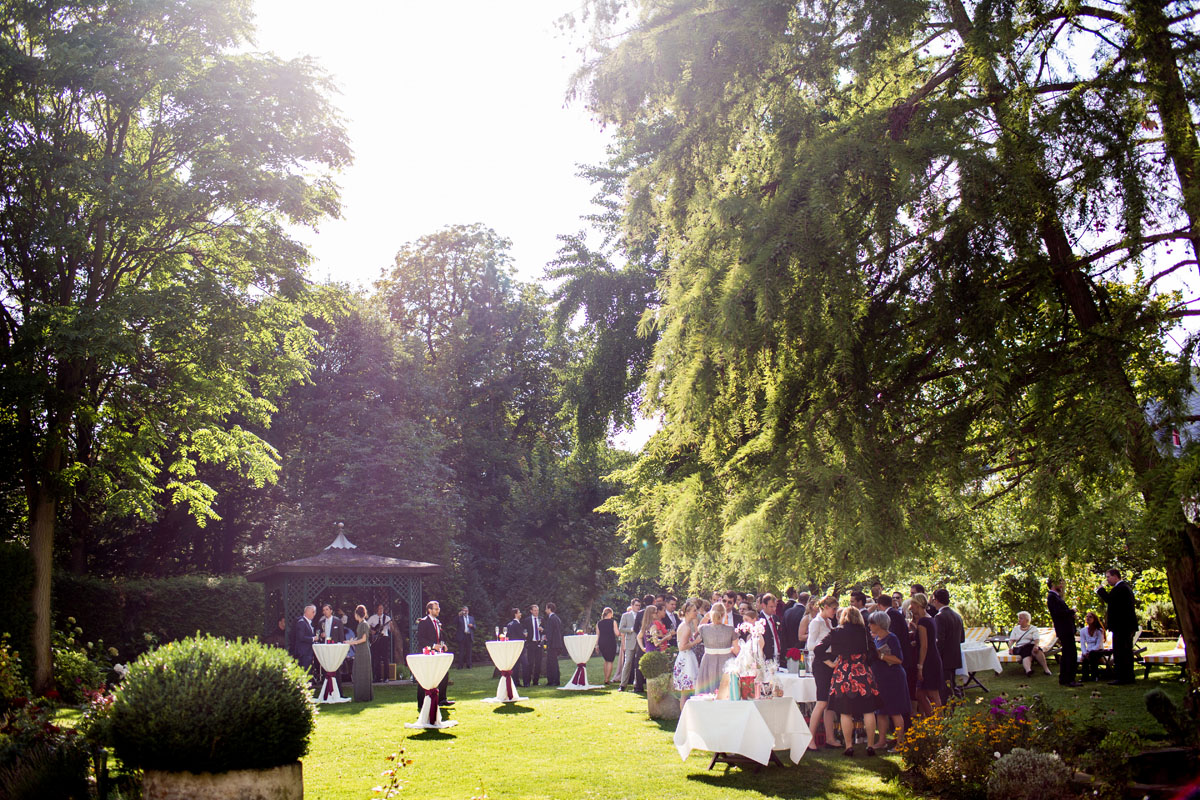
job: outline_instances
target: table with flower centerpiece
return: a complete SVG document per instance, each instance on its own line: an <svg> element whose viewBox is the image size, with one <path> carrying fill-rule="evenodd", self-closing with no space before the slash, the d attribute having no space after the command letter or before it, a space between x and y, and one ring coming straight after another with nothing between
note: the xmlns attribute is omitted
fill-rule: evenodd
<svg viewBox="0 0 1200 800"><path fill-rule="evenodd" d="M590 684L587 679L586 664L595 649L598 638L597 634L586 634L585 633L564 636L564 643L568 654L577 669L569 682L560 688L564 690L585 690L602 688L601 686Z"/></svg>
<svg viewBox="0 0 1200 800"><path fill-rule="evenodd" d="M487 641L485 645L493 664L501 675L496 695L492 697L485 698L480 702L495 703L508 703L526 700L529 698L520 696L512 679L512 670L520 657L526 643L522 638L513 640L499 640Z"/></svg>
<svg viewBox="0 0 1200 800"><path fill-rule="evenodd" d="M321 703L336 703L349 702L350 698L341 696L337 674L349 650L349 643L314 643L312 646L314 654L323 671L323 677L320 690L314 702Z"/></svg>
<svg viewBox="0 0 1200 800"><path fill-rule="evenodd" d="M442 720L439 708L439 685L453 662L453 653L418 653L408 655L406 659L409 668L419 686L425 690L417 722L404 724L406 728L435 729L447 728L457 725L457 721Z"/></svg>
<svg viewBox="0 0 1200 800"><path fill-rule="evenodd" d="M793 765L801 760L812 737L808 727L795 701L790 697L776 697L753 700L720 700L711 695L700 695L691 698L684 704L674 737L674 743L684 761L694 749L714 752L709 770L720 760L727 765L783 763L778 753L786 753Z"/></svg>
<svg viewBox="0 0 1200 800"><path fill-rule="evenodd" d="M817 702L815 677L810 672L794 673L780 669L774 676L775 684L781 688L785 697L790 697L794 702L807 704Z"/></svg>

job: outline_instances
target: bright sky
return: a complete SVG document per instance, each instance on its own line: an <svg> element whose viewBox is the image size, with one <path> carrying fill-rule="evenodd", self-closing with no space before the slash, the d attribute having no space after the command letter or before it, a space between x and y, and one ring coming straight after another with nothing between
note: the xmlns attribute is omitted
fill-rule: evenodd
<svg viewBox="0 0 1200 800"><path fill-rule="evenodd" d="M516 267L524 279L536 279L557 250L556 235L576 231L594 193L589 183L575 176L578 164L602 162L607 136L579 104L564 105L569 76L580 62L569 39L555 31L554 20L579 7L580 0L354 0L333 4L311 0L256 0L259 48L286 57L313 55L333 77L342 92L337 101L344 115L355 154L355 164L342 175L343 219L324 223L318 235L306 238L316 258L313 278L368 284L377 278L403 244L449 224L482 222L512 240Z"/></svg>
<svg viewBox="0 0 1200 800"><path fill-rule="evenodd" d="M572 40L557 31L554 21L579 7L581 0L354 0L333 4L311 0L255 0L259 48L287 58L313 55L341 88L338 102L350 135L356 163L341 175L343 218L324 223L318 233L302 235L316 258L312 278L370 286L403 244L449 224L482 222L513 241L512 254L520 277L536 281L558 249L557 235L578 231L595 191L589 183L576 176L578 165L601 163L608 137L579 104L564 103L570 76L580 63ZM658 425L648 420L614 440L617 445L637 450Z"/></svg>

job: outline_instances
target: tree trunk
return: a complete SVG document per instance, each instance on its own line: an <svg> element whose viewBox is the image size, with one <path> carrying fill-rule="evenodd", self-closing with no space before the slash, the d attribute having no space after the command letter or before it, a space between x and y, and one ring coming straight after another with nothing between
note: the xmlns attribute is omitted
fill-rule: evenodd
<svg viewBox="0 0 1200 800"><path fill-rule="evenodd" d="M1196 646L1200 635L1200 549L1196 546L1200 537L1200 528L1189 522L1183 536L1191 545L1184 553L1174 552L1167 558L1165 571L1181 634L1186 644L1187 668L1193 676L1193 687L1197 686L1196 679L1200 674L1200 647Z"/></svg>
<svg viewBox="0 0 1200 800"><path fill-rule="evenodd" d="M1193 256L1200 262L1200 143L1197 139L1186 90L1180 74L1179 64L1172 46L1168 19L1164 12L1164 4L1150 0L1133 0L1128 5L1133 36L1130 41L1141 59L1147 80L1147 88L1162 123L1165 149L1174 166L1182 196L1182 204L1189 219Z"/></svg>
<svg viewBox="0 0 1200 800"><path fill-rule="evenodd" d="M33 689L36 694L43 694L54 687L51 642L51 586L55 521L58 502L55 495L44 479L31 492L33 501L30 505L30 547L34 565L34 578L32 596L32 607L34 615L33 637L34 659L34 678ZM55 452L55 461L62 456ZM55 467L51 475L58 473Z"/></svg>

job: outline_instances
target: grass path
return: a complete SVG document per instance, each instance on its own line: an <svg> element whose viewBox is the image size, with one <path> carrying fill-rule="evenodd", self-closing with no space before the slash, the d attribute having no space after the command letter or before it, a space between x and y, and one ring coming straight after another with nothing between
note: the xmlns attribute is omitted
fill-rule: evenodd
<svg viewBox="0 0 1200 800"><path fill-rule="evenodd" d="M671 741L675 723L657 723L647 718L645 697L610 689L587 692L567 692L540 686L524 690L528 702L499 706L478 702L496 691L489 666L468 671L452 670L451 698L457 701L449 716L460 725L440 732L407 731L402 725L416 718L415 691L409 687L377 687L374 703L322 707L309 756L304 759L306 797L316 800L369 800L387 765L385 757L403 744L414 763L403 771L406 784L401 796L415 798L510 798L600 798L604 800L724 798L903 798L911 795L895 780L900 768L896 756L847 759L835 750L806 755L798 767L765 769L758 773L735 769L706 771L710 754L697 752L682 762ZM1052 704L1085 713L1094 707L1109 712L1112 727L1135 727L1152 736L1162 732L1144 710L1143 694L1160 683L1177 698L1183 693L1174 671L1156 670L1152 679L1127 688L1093 684L1074 690L1061 689L1054 678L1026 679L1011 669L1002 677L989 674L984 680L992 694L1044 694ZM592 660L588 675L599 677L600 662Z"/></svg>

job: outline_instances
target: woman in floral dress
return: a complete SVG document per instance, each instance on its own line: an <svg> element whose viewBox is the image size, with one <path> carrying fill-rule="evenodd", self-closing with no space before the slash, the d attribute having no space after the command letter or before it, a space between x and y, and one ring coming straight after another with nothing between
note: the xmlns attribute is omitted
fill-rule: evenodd
<svg viewBox="0 0 1200 800"><path fill-rule="evenodd" d="M816 657L830 665L830 658L837 659L832 662L833 673L830 685L829 707L840 716L845 745L844 756L854 756L853 717L862 715L866 731L874 731L876 727L875 712L880 702L879 693L870 664L876 656L874 641L869 638L860 610L852 606L841 610L839 617L839 627L830 633L816 649ZM874 747L867 746L867 756L875 755Z"/></svg>
<svg viewBox="0 0 1200 800"><path fill-rule="evenodd" d="M699 667L694 648L700 639L695 635L698 616L698 603L694 600L688 600L683 607L683 619L676 630L679 652L674 663L672 685L675 690L680 692L680 707L682 708L695 688Z"/></svg>

